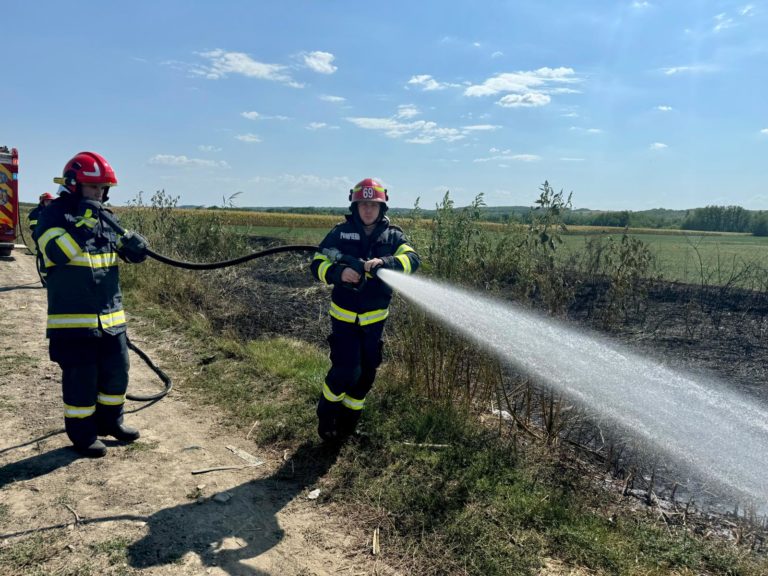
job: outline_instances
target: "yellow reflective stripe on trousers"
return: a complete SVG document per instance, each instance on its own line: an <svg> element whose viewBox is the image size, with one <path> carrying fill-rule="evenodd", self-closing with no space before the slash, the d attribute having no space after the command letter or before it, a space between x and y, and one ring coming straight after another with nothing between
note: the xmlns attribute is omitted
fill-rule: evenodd
<svg viewBox="0 0 768 576"><path fill-rule="evenodd" d="M341 321L351 323L355 323L357 316L357 314L351 311L342 308L333 302L332 301L329 311L331 316Z"/></svg>
<svg viewBox="0 0 768 576"><path fill-rule="evenodd" d="M104 405L120 405L125 403L125 394L117 395L110 395L99 393L97 399L97 403Z"/></svg>
<svg viewBox="0 0 768 576"><path fill-rule="evenodd" d="M365 400L364 398L359 400L346 395L342 402L344 406L352 410L362 410L364 406Z"/></svg>
<svg viewBox="0 0 768 576"><path fill-rule="evenodd" d="M388 309L382 309L380 310L376 310L358 315L358 321L361 326L363 326L371 324L385 320L388 317L389 311Z"/></svg>
<svg viewBox="0 0 768 576"><path fill-rule="evenodd" d="M346 394L342 393L341 395L335 395L330 389L326 383L324 383L323 388L323 395L325 399L331 402L340 402L344 400Z"/></svg>
<svg viewBox="0 0 768 576"><path fill-rule="evenodd" d="M360 314L342 308L332 301L331 303L329 314L338 320L349 323L358 323L363 326L382 321L388 317L389 309L374 310Z"/></svg>
<svg viewBox="0 0 768 576"><path fill-rule="evenodd" d="M71 259L67 264L71 266L78 266L94 268L105 268L115 266L118 264L118 258L117 253L111 251L110 253L96 254L83 253Z"/></svg>
<svg viewBox="0 0 768 576"><path fill-rule="evenodd" d="M51 329L68 328L98 328L99 319L97 314L48 314L47 328Z"/></svg>
<svg viewBox="0 0 768 576"><path fill-rule="evenodd" d="M85 418L90 416L94 414L96 409L96 405L88 406L75 406L64 404L65 412L65 418Z"/></svg>
<svg viewBox="0 0 768 576"><path fill-rule="evenodd" d="M398 248L394 254L394 256L399 256L406 253L411 252L416 252L413 248L406 244L401 244Z"/></svg>
<svg viewBox="0 0 768 576"><path fill-rule="evenodd" d="M403 254L395 257L401 264L403 268L403 272L406 274L411 274L411 264L410 260L408 256Z"/></svg>
<svg viewBox="0 0 768 576"><path fill-rule="evenodd" d="M118 326L126 323L125 313L124 310L120 310L109 314L99 315L102 327L107 328Z"/></svg>

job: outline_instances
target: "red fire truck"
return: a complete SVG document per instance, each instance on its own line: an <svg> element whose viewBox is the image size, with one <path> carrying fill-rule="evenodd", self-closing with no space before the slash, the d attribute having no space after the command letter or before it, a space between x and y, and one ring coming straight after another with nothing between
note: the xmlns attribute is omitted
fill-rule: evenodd
<svg viewBox="0 0 768 576"><path fill-rule="evenodd" d="M15 148L10 149L6 146L0 146L0 257L6 257L10 255L16 241L17 227L19 221L18 192L18 153Z"/></svg>

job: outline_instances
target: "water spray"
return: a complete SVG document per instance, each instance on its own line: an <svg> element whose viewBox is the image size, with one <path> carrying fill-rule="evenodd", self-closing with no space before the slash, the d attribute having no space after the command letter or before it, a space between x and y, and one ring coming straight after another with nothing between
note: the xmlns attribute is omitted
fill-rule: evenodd
<svg viewBox="0 0 768 576"><path fill-rule="evenodd" d="M498 301L440 283L379 269L378 276L440 322L455 329L488 351L606 420L614 423L707 478L749 497L760 508L768 504L768 410L730 389L726 383L673 370L660 362L646 358L621 345L579 327L569 326L511 303Z"/></svg>

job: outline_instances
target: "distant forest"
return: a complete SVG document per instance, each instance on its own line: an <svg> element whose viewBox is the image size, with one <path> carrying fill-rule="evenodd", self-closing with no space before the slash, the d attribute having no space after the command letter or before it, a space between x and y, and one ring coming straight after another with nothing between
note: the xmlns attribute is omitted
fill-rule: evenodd
<svg viewBox="0 0 768 576"><path fill-rule="evenodd" d="M655 209L640 211L603 211L587 209L568 210L563 213L566 225L672 229L751 233L757 236L768 236L768 211L751 211L738 206L709 206L685 210ZM479 209L482 220L503 223L509 222L528 223L535 209L525 206L512 206L490 207L486 206ZM241 210L305 214L333 214L342 215L348 212L347 208L313 207L261 207L259 208L235 208ZM396 208L389 208L389 214L398 217L407 217L413 214L414 209ZM422 218L432 218L435 214L435 210L418 209Z"/></svg>

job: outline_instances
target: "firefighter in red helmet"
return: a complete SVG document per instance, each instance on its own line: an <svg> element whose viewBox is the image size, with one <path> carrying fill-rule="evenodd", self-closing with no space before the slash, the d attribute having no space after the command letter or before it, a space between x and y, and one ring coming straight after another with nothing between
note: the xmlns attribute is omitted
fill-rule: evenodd
<svg viewBox="0 0 768 576"><path fill-rule="evenodd" d="M146 241L138 234L129 232L120 237L101 218L110 188L117 185L116 173L102 156L93 152L80 152L67 162L61 178L54 178L54 182L60 184L59 195L42 213L33 235L42 255L47 276L48 314L46 335L49 339L49 357L62 368L62 385L66 433L79 453L89 457L100 457L106 455L106 446L97 436L111 436L122 442L134 442L139 436L139 431L123 424L123 408L128 381L129 364L126 337L126 323L119 283L118 258L135 264L146 259Z"/></svg>
<svg viewBox="0 0 768 576"><path fill-rule="evenodd" d="M54 197L51 193L46 192L40 195L38 205L29 213L28 220L30 228L33 235L42 211L53 201ZM44 266L41 253L36 245L36 267L42 284L46 287L46 275L44 271Z"/></svg>
<svg viewBox="0 0 768 576"><path fill-rule="evenodd" d="M33 233L37 223L39 217L42 212L51 202L55 197L51 194L47 192L40 195L38 204L30 213L28 217L30 229Z"/></svg>
<svg viewBox="0 0 768 576"><path fill-rule="evenodd" d="M388 197L387 190L377 180L367 178L355 185L349 192L350 212L344 222L337 224L322 241L311 265L312 274L319 281L333 286L329 311L332 331L328 339L332 366L327 374L317 408L319 436L325 441L341 440L354 433L368 393L373 385L377 369L381 363L383 346L382 335L393 290L378 278L374 271L380 267L408 274L415 272L421 261L400 228L391 224L386 216Z"/></svg>

